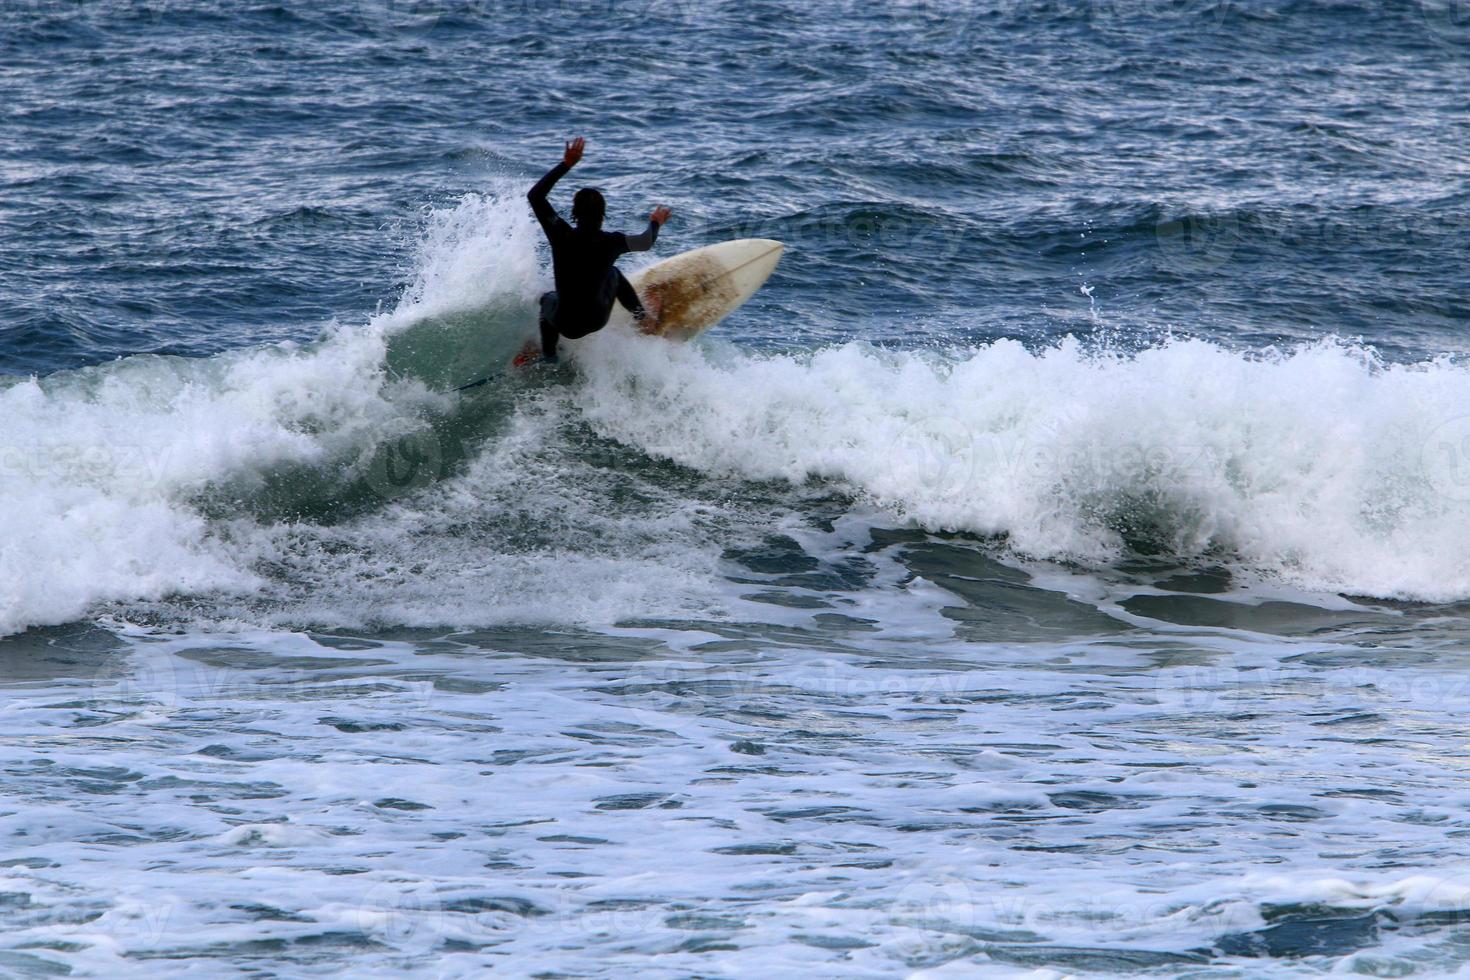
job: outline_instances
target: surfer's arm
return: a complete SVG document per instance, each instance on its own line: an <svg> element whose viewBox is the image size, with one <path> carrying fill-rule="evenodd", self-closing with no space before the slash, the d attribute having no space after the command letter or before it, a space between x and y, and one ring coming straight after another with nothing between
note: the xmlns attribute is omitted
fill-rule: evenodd
<svg viewBox="0 0 1470 980"><path fill-rule="evenodd" d="M649 251L656 242L659 230L659 225L651 221L646 230L638 235L624 235L628 252Z"/></svg>
<svg viewBox="0 0 1470 980"><path fill-rule="evenodd" d="M585 147L585 139L579 137L565 143L563 161L546 174L528 193L528 199L536 216L549 236L559 224L564 224L548 200L549 193L560 179L564 176L581 160Z"/></svg>
<svg viewBox="0 0 1470 980"><path fill-rule="evenodd" d="M534 185L527 195L533 211L544 229L550 233L561 219L549 202L548 195L557 182L570 171L570 165L564 161L556 166Z"/></svg>
<svg viewBox="0 0 1470 980"><path fill-rule="evenodd" d="M667 221L671 213L668 208L660 207L652 215L647 229L639 235L624 235L628 251L633 252L650 250L655 244L663 223Z"/></svg>

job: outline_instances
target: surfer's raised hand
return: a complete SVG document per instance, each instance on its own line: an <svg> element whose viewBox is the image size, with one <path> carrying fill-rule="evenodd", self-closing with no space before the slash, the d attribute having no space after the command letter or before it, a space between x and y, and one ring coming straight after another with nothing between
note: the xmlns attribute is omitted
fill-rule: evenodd
<svg viewBox="0 0 1470 980"><path fill-rule="evenodd" d="M566 143L564 153L563 163L569 168L575 166L582 158L586 143L585 138L577 137Z"/></svg>
<svg viewBox="0 0 1470 980"><path fill-rule="evenodd" d="M651 213L650 220L661 227L671 216L671 209L665 206L659 206Z"/></svg>

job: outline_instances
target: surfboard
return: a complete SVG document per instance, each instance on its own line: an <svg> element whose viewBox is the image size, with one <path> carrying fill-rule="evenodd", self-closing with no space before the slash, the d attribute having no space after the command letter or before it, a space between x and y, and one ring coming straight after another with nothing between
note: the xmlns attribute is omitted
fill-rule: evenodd
<svg viewBox="0 0 1470 980"><path fill-rule="evenodd" d="M631 275L630 280L650 313L650 321L638 326L643 332L676 341L689 341L706 331L740 308L763 286L778 265L786 247L780 242L768 239L743 239L724 242L681 253ZM612 322L632 323L631 315L618 306Z"/></svg>
<svg viewBox="0 0 1470 980"><path fill-rule="evenodd" d="M644 333L684 343L707 331L744 305L766 282L779 263L786 246L772 239L742 239L713 244L675 255L633 274L629 279L650 313L648 320L636 325L630 313L616 305L608 326L633 326ZM514 357L514 367L534 363L539 357L539 342L534 338Z"/></svg>

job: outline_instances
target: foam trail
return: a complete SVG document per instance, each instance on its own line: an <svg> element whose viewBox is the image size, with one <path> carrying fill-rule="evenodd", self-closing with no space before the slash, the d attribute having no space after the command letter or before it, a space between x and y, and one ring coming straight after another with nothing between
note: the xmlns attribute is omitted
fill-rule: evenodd
<svg viewBox="0 0 1470 980"><path fill-rule="evenodd" d="M287 347L230 353L206 361L141 356L102 367L13 384L0 392L0 413L7 421L0 438L0 493L9 525L0 541L0 633L77 618L98 601L227 588L249 588L255 580L220 543L190 500L211 483L286 463L309 464L362 441L389 419L388 405L380 391L383 337L381 332L336 333L310 354Z"/></svg>
<svg viewBox="0 0 1470 980"><path fill-rule="evenodd" d="M1106 563L1131 547L1189 557L1215 553L1306 587L1391 597L1449 601L1470 595L1470 370L1447 359L1405 366L1381 362L1371 351L1332 340L1295 350L1245 355L1200 341L1178 341L1134 354L1087 353L1073 340L1039 353L1005 341L942 358L934 354L881 352L861 343L823 350L805 358L744 356L605 334L589 339L578 360L588 378L579 405L601 432L653 454L704 470L762 479L835 479L924 527L1004 536L1018 552L1041 557Z"/></svg>
<svg viewBox="0 0 1470 980"><path fill-rule="evenodd" d="M0 634L81 618L98 603L159 598L172 593L247 592L261 586L247 549L221 536L218 522L205 519L198 504L206 497L234 501L282 469L319 470L324 481L340 481L376 443L415 431L420 416L447 403L425 389L424 380L438 372L451 376L466 345L462 338L445 343L435 316L477 307L523 307L539 283L534 236L522 202L471 195L454 208L432 215L416 265L417 275L394 310L356 328L333 328L311 346L289 344L233 351L204 360L145 355L49 377L0 381L0 510ZM389 371L396 347L400 371Z"/></svg>

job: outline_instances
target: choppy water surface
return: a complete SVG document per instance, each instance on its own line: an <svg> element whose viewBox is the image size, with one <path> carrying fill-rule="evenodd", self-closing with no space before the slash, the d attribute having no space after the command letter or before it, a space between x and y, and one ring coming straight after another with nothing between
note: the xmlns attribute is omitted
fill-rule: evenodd
<svg viewBox="0 0 1470 980"><path fill-rule="evenodd" d="M0 900L0 971L21 975L625 975L1454 975L1470 964L1470 864L1463 757L1470 560L1470 369L1465 365L1467 24L1453 3L633 3L337 0L317 4L32 0L0 9ZM616 223L634 226L655 202L677 211L657 254L752 234L789 243L782 269L741 315L687 348L609 332L576 344L563 367L451 390L495 373L523 339L549 274L522 194L576 132L591 138L580 181L606 187Z"/></svg>

